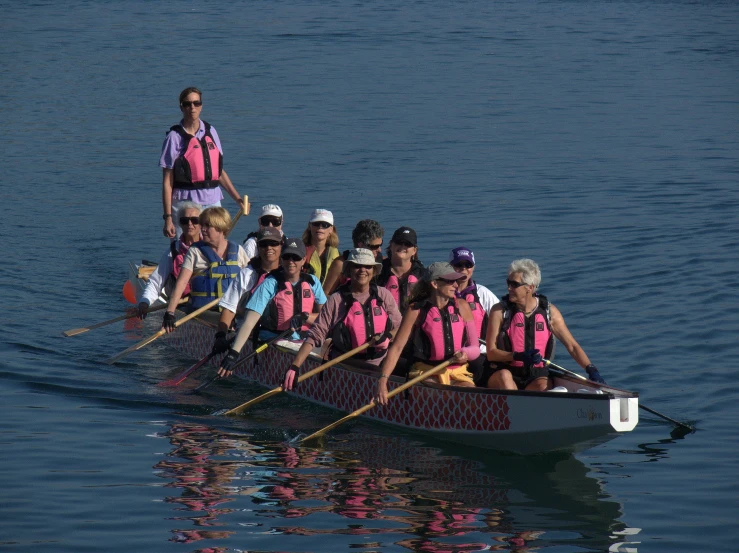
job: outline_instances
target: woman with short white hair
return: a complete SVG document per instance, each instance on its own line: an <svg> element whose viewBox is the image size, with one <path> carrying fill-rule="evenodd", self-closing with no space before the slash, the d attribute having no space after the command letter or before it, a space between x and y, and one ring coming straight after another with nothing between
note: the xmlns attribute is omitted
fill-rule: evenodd
<svg viewBox="0 0 739 553"><path fill-rule="evenodd" d="M605 383L598 370L571 334L559 310L537 291L541 281L541 272L538 265L531 259L518 259L510 264L506 281L508 292L490 313L487 335L487 358L491 363L491 373L487 381L487 388L514 390L521 389L539 391L545 391L550 387L548 371L543 360L553 354L555 336L576 362L583 367L594 382Z"/></svg>

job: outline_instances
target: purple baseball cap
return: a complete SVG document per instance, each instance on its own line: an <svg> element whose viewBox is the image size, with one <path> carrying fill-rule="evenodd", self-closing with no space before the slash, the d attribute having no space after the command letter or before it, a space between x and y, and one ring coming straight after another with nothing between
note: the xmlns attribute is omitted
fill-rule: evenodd
<svg viewBox="0 0 739 553"><path fill-rule="evenodd" d="M474 253L469 248L463 247L458 247L453 249L450 253L449 260L450 264L454 265L465 261L470 262L474 267L475 263Z"/></svg>

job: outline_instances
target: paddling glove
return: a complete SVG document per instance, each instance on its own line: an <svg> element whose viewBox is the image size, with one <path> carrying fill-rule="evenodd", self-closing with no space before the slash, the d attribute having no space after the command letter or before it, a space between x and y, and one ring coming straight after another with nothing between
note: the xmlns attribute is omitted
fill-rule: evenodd
<svg viewBox="0 0 739 553"><path fill-rule="evenodd" d="M229 349L227 354L222 361L220 365L223 370L229 373L233 372L233 368L240 354L241 353L233 349Z"/></svg>
<svg viewBox="0 0 739 553"><path fill-rule="evenodd" d="M137 315L139 319L144 320L146 317L148 313L149 305L147 302L141 302L138 304L137 311Z"/></svg>
<svg viewBox="0 0 739 553"><path fill-rule="evenodd" d="M522 352L514 352L513 357L514 361L519 361L523 362L527 366L531 366L542 362L542 357L538 349L529 349Z"/></svg>
<svg viewBox="0 0 739 553"><path fill-rule="evenodd" d="M171 331L175 330L176 317L174 313L166 312L163 317L162 328L166 329L167 331Z"/></svg>
<svg viewBox="0 0 739 553"><path fill-rule="evenodd" d="M290 320L290 327L296 331L300 330L304 323L308 318L308 314L304 312L293 316Z"/></svg>
<svg viewBox="0 0 739 553"><path fill-rule="evenodd" d="M590 363L585 369L591 381L601 384L606 384L605 380L601 376L596 366Z"/></svg>
<svg viewBox="0 0 739 553"><path fill-rule="evenodd" d="M283 388L288 391L293 389L296 380L300 372L300 369L297 365L291 364L285 373L283 381Z"/></svg>
<svg viewBox="0 0 739 553"><path fill-rule="evenodd" d="M229 349L231 342L226 337L226 332L220 331L215 334L215 339L211 354L220 354L225 352Z"/></svg>

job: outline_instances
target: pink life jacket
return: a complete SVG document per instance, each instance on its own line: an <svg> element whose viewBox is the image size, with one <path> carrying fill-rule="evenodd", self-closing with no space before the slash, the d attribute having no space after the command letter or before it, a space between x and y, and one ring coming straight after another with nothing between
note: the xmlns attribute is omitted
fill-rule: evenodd
<svg viewBox="0 0 739 553"><path fill-rule="evenodd" d="M347 313L343 320L334 326L332 333L332 343L334 348L343 353L355 348L369 341L375 334L379 334L392 329L392 322L379 297L376 284L372 283L370 287L370 296L365 305L361 305L352 294L349 285L341 286L337 292L341 295L342 300L347 307ZM375 359L384 355L391 341L387 339L382 342L356 355L355 358L364 359Z"/></svg>
<svg viewBox="0 0 739 553"><path fill-rule="evenodd" d="M407 306L406 300L410 295L413 286L422 278L424 269L423 265L417 260L413 262L410 272L404 277L399 279L391 269L390 258L383 260L381 272L377 279L378 284L388 289L395 300L398 307L401 313L405 313Z"/></svg>
<svg viewBox="0 0 739 553"><path fill-rule="evenodd" d="M472 284L463 290L456 293L457 297L464 299L468 302L478 332L478 336L485 337L487 328L488 314L481 304L476 285L473 280Z"/></svg>
<svg viewBox="0 0 739 553"><path fill-rule="evenodd" d="M277 292L275 296L270 302L266 310L264 321L262 327L271 331L286 331L290 326L290 321L293 316L303 312L312 313L315 301L315 297L311 285L312 276L301 273L298 282L294 285L286 281L283 270L279 268L269 274L277 280ZM310 325L304 324L300 330L308 330Z"/></svg>
<svg viewBox="0 0 739 553"><path fill-rule="evenodd" d="M497 338L497 347L504 351L517 352L522 352L529 349L538 349L542 356L547 359L551 358L554 347L554 336L551 329L549 303L546 297L539 294L535 294L538 300L538 306L528 318L516 305L509 302L509 295L504 296L501 300L505 307L501 328ZM523 367L523 361L510 361L509 365L513 367ZM545 366L543 362L532 366L538 368Z"/></svg>
<svg viewBox="0 0 739 553"><path fill-rule="evenodd" d="M178 133L186 146L184 151L175 161L173 169L174 176L173 189L191 189L214 188L219 187L219 181L222 171L222 155L215 142L210 131L211 125L204 121L205 133L203 137L199 139L187 133L181 124L173 126L169 129Z"/></svg>
<svg viewBox="0 0 739 553"><path fill-rule="evenodd" d="M172 290L174 286L179 275L186 255L190 247L184 243L181 239L170 241L170 252L171 250L173 264L170 276L172 279ZM190 292L190 285L189 281L184 290L183 295L188 295Z"/></svg>
<svg viewBox="0 0 739 553"><path fill-rule="evenodd" d="M422 361L442 361L448 358L461 349L465 338L465 323L459 311L456 300L450 300L446 307L440 311L436 306L427 301L422 305L415 326L413 345L414 351L414 357Z"/></svg>

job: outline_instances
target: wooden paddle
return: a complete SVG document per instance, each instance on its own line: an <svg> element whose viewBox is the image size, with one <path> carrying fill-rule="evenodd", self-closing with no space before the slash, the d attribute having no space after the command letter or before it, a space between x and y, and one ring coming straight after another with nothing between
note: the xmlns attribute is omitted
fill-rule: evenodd
<svg viewBox="0 0 739 553"><path fill-rule="evenodd" d="M158 331L158 332L130 347L118 354L104 361L108 364L112 364L133 352L138 350L152 342L168 332L163 328ZM214 307L220 302L221 298L217 298L202 307L183 317L175 322L175 328L194 318L213 307Z"/></svg>
<svg viewBox="0 0 739 553"><path fill-rule="evenodd" d="M375 343L374 336L370 341L341 355L330 361L319 366L304 374L299 376L296 383L299 383L349 358L366 349ZM224 415L235 415L243 413L249 407L280 393L284 391L284 387L281 385L251 400L224 413Z"/></svg>
<svg viewBox="0 0 739 553"><path fill-rule="evenodd" d="M137 316L137 312L134 308L134 310L124 315L99 323L86 327L79 328L68 330L63 332L63 335L67 337L74 336L85 332L123 320L135 317ZM164 303L148 310L148 313L161 310L166 308L168 304ZM184 298L178 303L182 304L187 302L189 298Z"/></svg>
<svg viewBox="0 0 739 553"><path fill-rule="evenodd" d="M257 355L268 348L272 344L284 338L289 334L296 330L292 328L290 328L258 347L239 362L243 362ZM217 374L212 378L194 389L192 393L199 393L221 377Z"/></svg>
<svg viewBox="0 0 739 553"><path fill-rule="evenodd" d="M362 414L377 405L374 398L370 403L356 410L335 422L300 440L300 444L318 437L346 422ZM394 396L419 382L426 379L431 376L438 374L445 370L453 361L450 359L440 364L399 386L390 391L387 396L389 398Z"/></svg>
<svg viewBox="0 0 739 553"><path fill-rule="evenodd" d="M560 375L566 375L587 381L591 384L595 384L600 387L601 385L590 381L585 377L569 370L563 367L557 365L546 359L542 360L552 373ZM642 409L667 421L668 421L677 426L687 430L694 431L695 429L691 426L673 419L646 406L639 402L638 406Z"/></svg>

